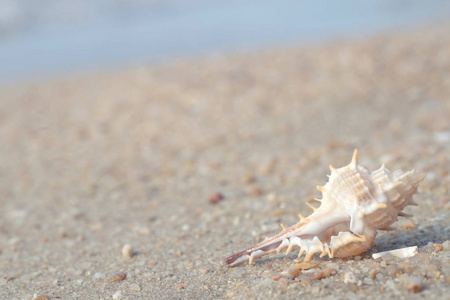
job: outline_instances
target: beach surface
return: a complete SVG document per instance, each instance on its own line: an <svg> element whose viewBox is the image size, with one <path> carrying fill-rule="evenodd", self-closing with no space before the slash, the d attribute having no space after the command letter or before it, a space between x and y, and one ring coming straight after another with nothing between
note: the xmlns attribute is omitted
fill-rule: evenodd
<svg viewBox="0 0 450 300"><path fill-rule="evenodd" d="M159 65L140 65L121 70L82 74L1 87L0 107L0 299L297 299L301 297L323 299L449 299L450 281L450 25L432 27L305 47L293 47L229 55L215 55ZM306 202L321 196L315 187L327 182L328 166L341 167L349 163L355 147L359 149L359 162L371 171L385 163L390 170L416 170L427 174L415 199L419 206L405 209L413 218L399 220L392 226L397 230L378 233L375 247L360 256L344 259L314 258L312 264L305 266L295 253L266 256L250 265L244 264L229 269L223 262L224 258L279 232L279 224L292 225L298 221L297 214L310 215ZM408 258L385 257L374 260L372 253L418 245L419 254Z"/></svg>

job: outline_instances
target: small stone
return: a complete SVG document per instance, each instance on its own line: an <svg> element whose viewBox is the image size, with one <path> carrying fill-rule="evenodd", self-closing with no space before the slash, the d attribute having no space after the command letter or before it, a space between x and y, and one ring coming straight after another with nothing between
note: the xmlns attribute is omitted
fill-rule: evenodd
<svg viewBox="0 0 450 300"><path fill-rule="evenodd" d="M93 277L95 278L93 279L100 280L101 280L105 278L107 276L103 273L95 273Z"/></svg>
<svg viewBox="0 0 450 300"><path fill-rule="evenodd" d="M279 217L285 214L285 210L281 209L277 209L273 211L273 215L277 217Z"/></svg>
<svg viewBox="0 0 450 300"><path fill-rule="evenodd" d="M122 292L120 291L118 291L114 294L113 294L112 298L116 300L119 299L123 298L122 297Z"/></svg>
<svg viewBox="0 0 450 300"><path fill-rule="evenodd" d="M352 272L349 272L345 273L344 279L344 283L357 283L358 280L356 275Z"/></svg>
<svg viewBox="0 0 450 300"><path fill-rule="evenodd" d="M34 294L32 299L35 300L46 300L50 299L50 296L48 294L44 294L40 295Z"/></svg>
<svg viewBox="0 0 450 300"><path fill-rule="evenodd" d="M396 276L400 271L400 269L397 264L391 264L393 265L389 265L386 269L386 275L390 277L391 278L396 278Z"/></svg>
<svg viewBox="0 0 450 300"><path fill-rule="evenodd" d="M331 276L333 276L337 274L338 272L336 269L332 268L328 268L327 271L330 275Z"/></svg>
<svg viewBox="0 0 450 300"><path fill-rule="evenodd" d="M277 281L282 278L282 275L275 275L271 278L275 281Z"/></svg>
<svg viewBox="0 0 450 300"><path fill-rule="evenodd" d="M298 277L301 273L301 271L299 269L295 268L290 268L288 272L288 273L294 277Z"/></svg>
<svg viewBox="0 0 450 300"><path fill-rule="evenodd" d="M279 286L283 288L287 287L290 284L294 282L295 282L295 281L285 278L281 278L279 281Z"/></svg>
<svg viewBox="0 0 450 300"><path fill-rule="evenodd" d="M255 177L251 175L247 174L245 175L241 178L241 182L244 184L249 184L254 182L255 181Z"/></svg>
<svg viewBox="0 0 450 300"><path fill-rule="evenodd" d="M380 281L384 281L385 280L385 276L381 273L377 273L379 274L376 274L375 278Z"/></svg>
<svg viewBox="0 0 450 300"><path fill-rule="evenodd" d="M141 287L137 284L131 284L130 286L130 290L134 292L138 292L141 291Z"/></svg>
<svg viewBox="0 0 450 300"><path fill-rule="evenodd" d="M247 190L248 195L253 196L259 196L263 194L261 193L263 193L261 189L257 187L252 187Z"/></svg>
<svg viewBox="0 0 450 300"><path fill-rule="evenodd" d="M209 271L206 269L200 269L200 272L203 274L207 274Z"/></svg>
<svg viewBox="0 0 450 300"><path fill-rule="evenodd" d="M306 285L312 285L312 281L310 277L308 276L304 277L301 279L301 281L302 283Z"/></svg>
<svg viewBox="0 0 450 300"><path fill-rule="evenodd" d="M313 273L313 274L311 277L312 280L318 280L332 276L337 274L337 270L333 268L329 268L323 271Z"/></svg>
<svg viewBox="0 0 450 300"><path fill-rule="evenodd" d="M224 196L220 193L216 193L212 195L208 198L208 202L211 204L216 204L220 202L224 199Z"/></svg>
<svg viewBox="0 0 450 300"><path fill-rule="evenodd" d="M312 295L318 295L321 291L321 287L317 285L316 285L312 287L311 292Z"/></svg>
<svg viewBox="0 0 450 300"><path fill-rule="evenodd" d="M417 292L421 291L423 285L422 280L421 278L417 277L413 277L406 280L406 285L407 289L416 293Z"/></svg>
<svg viewBox="0 0 450 300"><path fill-rule="evenodd" d="M414 221L410 220L406 220L408 221L404 221L402 225L405 230L410 230L417 229L417 225Z"/></svg>
<svg viewBox="0 0 450 300"><path fill-rule="evenodd" d="M320 262L312 261L310 262L302 262L298 264L295 264L294 267L300 270L307 270L317 266L320 265Z"/></svg>
<svg viewBox="0 0 450 300"><path fill-rule="evenodd" d="M433 245L437 252L438 251L442 251L443 249L443 245L441 244L433 244Z"/></svg>
<svg viewBox="0 0 450 300"><path fill-rule="evenodd" d="M450 240L445 241L442 245L444 250L449 251L450 251Z"/></svg>
<svg viewBox="0 0 450 300"><path fill-rule="evenodd" d="M184 289L184 286L183 285L179 285L178 288L178 290Z"/></svg>
<svg viewBox="0 0 450 300"><path fill-rule="evenodd" d="M339 270L339 265L336 263L329 263L325 266L329 269L332 269Z"/></svg>
<svg viewBox="0 0 450 300"><path fill-rule="evenodd" d="M231 292L227 294L227 298L231 298L235 296L235 293Z"/></svg>
<svg viewBox="0 0 450 300"><path fill-rule="evenodd" d="M373 280L373 278L374 280L377 274L377 271L375 269L371 269L373 270L369 271L369 275L368 278Z"/></svg>
<svg viewBox="0 0 450 300"><path fill-rule="evenodd" d="M115 274L111 275L111 281L117 282L125 280L127 275L126 273L113 273Z"/></svg>
<svg viewBox="0 0 450 300"><path fill-rule="evenodd" d="M131 245L127 244L123 246L122 251L122 255L126 257L131 257L129 258L133 257L134 253L134 251Z"/></svg>

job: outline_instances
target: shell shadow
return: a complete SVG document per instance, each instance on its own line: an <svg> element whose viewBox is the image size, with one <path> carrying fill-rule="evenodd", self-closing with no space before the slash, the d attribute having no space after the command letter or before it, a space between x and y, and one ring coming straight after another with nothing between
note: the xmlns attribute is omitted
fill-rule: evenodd
<svg viewBox="0 0 450 300"><path fill-rule="evenodd" d="M449 235L450 227L445 228L439 224L435 224L429 226L425 228L410 230L398 230L378 235L375 241L375 246L369 249L369 251L374 252L379 252L392 250L405 247L417 246L420 248L427 245L429 242L442 244L444 242L449 239Z"/></svg>

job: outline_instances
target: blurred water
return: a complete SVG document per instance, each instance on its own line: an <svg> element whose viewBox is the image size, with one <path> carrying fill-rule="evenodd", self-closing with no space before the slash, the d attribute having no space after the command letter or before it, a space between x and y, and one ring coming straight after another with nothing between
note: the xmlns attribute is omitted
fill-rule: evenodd
<svg viewBox="0 0 450 300"><path fill-rule="evenodd" d="M304 0L227 0L193 0L189 1L175 0L39 0L0 0L0 82L47 76L88 69L119 66L130 63L166 60L175 58L213 53L292 44L301 44L324 41L337 38L358 36L430 23L445 19L450 15L450 1L442 0L421 1L417 0L344 0L336 1Z"/></svg>

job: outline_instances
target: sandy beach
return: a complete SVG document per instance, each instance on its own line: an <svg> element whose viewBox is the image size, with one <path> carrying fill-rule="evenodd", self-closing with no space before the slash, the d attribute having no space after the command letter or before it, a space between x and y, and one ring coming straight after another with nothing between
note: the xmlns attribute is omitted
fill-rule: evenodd
<svg viewBox="0 0 450 300"><path fill-rule="evenodd" d="M0 299L295 299L312 297L319 299L448 299L450 276L450 25L442 24L434 27L305 47L294 47L230 55L217 55L159 65L140 65L117 71L82 74L1 87L0 96ZM296 253L267 256L250 265L244 264L228 269L222 259L280 231L280 223L291 225L298 221L297 214L311 214L306 202L321 195L315 187L326 183L329 164L339 167L349 164L354 148L359 148L360 163L372 171L385 162L388 169L417 170L427 174L415 199L419 206L405 209L413 218L399 220L392 226L397 230L378 234L375 247L360 256L344 259L314 258L309 270L292 270L301 262ZM372 253L418 245L419 254L409 258L372 258Z"/></svg>

